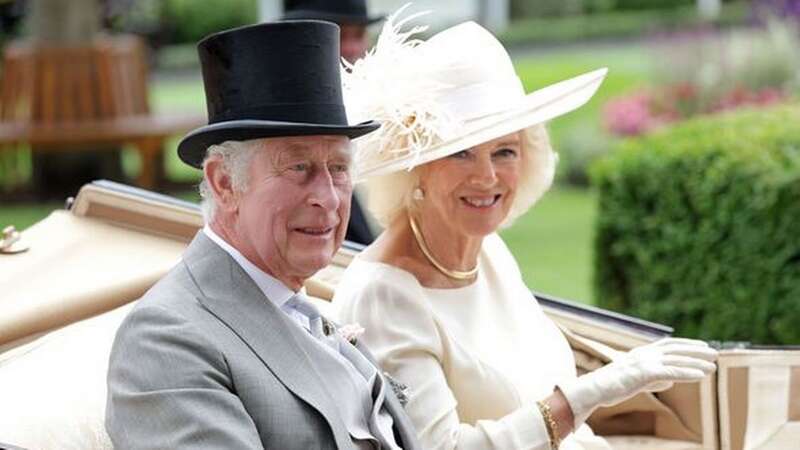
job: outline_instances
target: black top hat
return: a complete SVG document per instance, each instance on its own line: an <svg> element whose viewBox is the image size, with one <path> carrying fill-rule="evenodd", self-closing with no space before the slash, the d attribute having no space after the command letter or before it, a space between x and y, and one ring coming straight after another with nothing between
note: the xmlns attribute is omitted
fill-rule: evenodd
<svg viewBox="0 0 800 450"><path fill-rule="evenodd" d="M184 137L177 148L182 161L200 169L208 146L230 140L246 140L270 137L310 135L343 135L354 139L377 129L380 124L371 121L349 126L343 101L340 72L339 28L335 24L320 21L288 21L247 26L210 35L199 42L198 48L206 97L209 125L193 130Z"/></svg>
<svg viewBox="0 0 800 450"><path fill-rule="evenodd" d="M367 10L367 4L366 0L284 0L285 11L283 19L312 19L329 21L341 24L353 24L368 25L383 20L384 16L379 16L369 17Z"/></svg>

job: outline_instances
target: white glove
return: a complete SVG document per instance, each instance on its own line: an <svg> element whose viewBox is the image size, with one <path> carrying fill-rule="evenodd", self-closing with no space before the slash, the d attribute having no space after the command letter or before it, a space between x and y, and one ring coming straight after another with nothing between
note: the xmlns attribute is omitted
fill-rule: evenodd
<svg viewBox="0 0 800 450"><path fill-rule="evenodd" d="M688 382L701 380L716 369L717 352L702 341L680 338L666 338L656 342L633 349L608 365L579 377L559 387L571 407L575 420L575 429L585 422L594 410L601 406L611 406L621 402L641 392L656 392L670 388L674 382Z"/></svg>

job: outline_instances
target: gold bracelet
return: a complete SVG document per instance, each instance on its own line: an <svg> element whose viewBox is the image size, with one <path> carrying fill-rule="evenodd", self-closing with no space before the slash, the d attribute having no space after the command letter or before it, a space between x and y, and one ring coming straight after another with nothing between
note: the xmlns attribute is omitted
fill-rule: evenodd
<svg viewBox="0 0 800 450"><path fill-rule="evenodd" d="M547 429L551 450L559 450L560 442L558 431L558 426L552 414L550 406L546 403L542 401L537 401L536 403L543 418Z"/></svg>

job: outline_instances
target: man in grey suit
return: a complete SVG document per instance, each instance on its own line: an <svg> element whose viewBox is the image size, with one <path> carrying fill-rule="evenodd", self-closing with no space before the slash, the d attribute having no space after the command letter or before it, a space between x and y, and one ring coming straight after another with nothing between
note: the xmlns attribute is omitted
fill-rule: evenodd
<svg viewBox="0 0 800 450"><path fill-rule="evenodd" d="M418 449L415 433L392 388L364 349L344 339L301 293L303 282L331 261L345 234L352 190L349 140L375 130L379 125L371 121L353 125L348 123L341 93L337 26L326 22L300 21L253 25L212 35L198 44L210 123L188 134L178 146L181 160L203 170L204 226L174 269L145 294L117 332L109 365L106 429L118 449Z"/></svg>

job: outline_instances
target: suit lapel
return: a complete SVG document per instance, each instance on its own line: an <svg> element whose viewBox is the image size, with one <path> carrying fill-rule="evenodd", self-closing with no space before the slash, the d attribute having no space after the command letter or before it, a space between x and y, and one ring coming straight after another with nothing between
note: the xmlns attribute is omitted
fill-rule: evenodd
<svg viewBox="0 0 800 450"><path fill-rule="evenodd" d="M298 339L297 333L305 332L298 327L268 299L263 294L254 282L228 254L200 231L183 256L183 261L202 295L198 299L205 308L234 332L258 357L267 367L288 389L323 415L332 429L338 448L352 448L352 442L346 429L340 418L334 401L324 387L324 381L314 369L304 345L309 340Z"/></svg>

